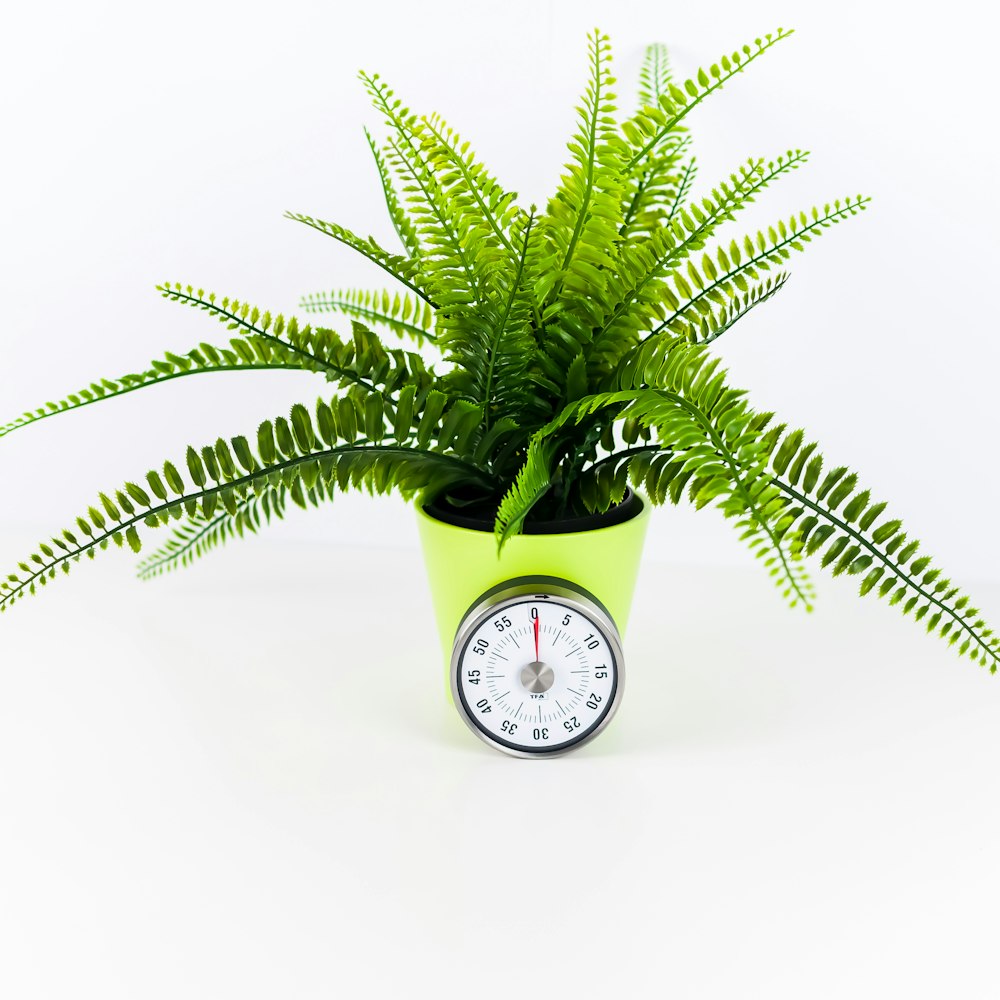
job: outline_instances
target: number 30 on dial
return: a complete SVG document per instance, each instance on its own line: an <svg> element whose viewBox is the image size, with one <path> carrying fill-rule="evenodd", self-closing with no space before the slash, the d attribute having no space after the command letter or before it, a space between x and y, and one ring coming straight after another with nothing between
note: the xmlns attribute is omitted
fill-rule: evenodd
<svg viewBox="0 0 1000 1000"><path fill-rule="evenodd" d="M565 581L513 581L479 603L465 616L456 637L451 666L452 689L456 706L471 729L487 743L504 752L521 757L553 756L575 749L594 737L610 721L622 694L622 649L618 631L608 613L589 595Z"/></svg>

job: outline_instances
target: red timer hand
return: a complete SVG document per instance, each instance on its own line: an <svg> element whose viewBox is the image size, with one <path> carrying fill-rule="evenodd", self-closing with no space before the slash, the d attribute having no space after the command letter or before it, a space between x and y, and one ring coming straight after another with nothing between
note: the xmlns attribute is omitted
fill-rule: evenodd
<svg viewBox="0 0 1000 1000"><path fill-rule="evenodd" d="M534 637L536 652L536 662L539 661L539 630L540 624L539 619L536 615L533 622L534 628Z"/></svg>

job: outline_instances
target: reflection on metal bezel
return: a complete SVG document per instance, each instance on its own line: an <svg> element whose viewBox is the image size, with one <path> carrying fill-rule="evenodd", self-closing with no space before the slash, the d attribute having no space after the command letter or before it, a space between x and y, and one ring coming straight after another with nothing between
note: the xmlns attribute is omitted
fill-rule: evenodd
<svg viewBox="0 0 1000 1000"><path fill-rule="evenodd" d="M568 581L550 577L518 578L490 591L476 602L463 619L454 642L450 668L450 681L454 703L466 725L482 740L493 748L509 755L529 759L556 757L577 749L596 737L615 715L622 696L624 675L622 646L618 630L610 616L597 600ZM597 722L584 733L550 750L542 749L533 750L506 741L480 727L467 704L459 679L459 674L468 642L484 622L509 607L526 602L530 598L540 601L551 599L574 610L600 630L607 642L611 656L614 680L610 702Z"/></svg>

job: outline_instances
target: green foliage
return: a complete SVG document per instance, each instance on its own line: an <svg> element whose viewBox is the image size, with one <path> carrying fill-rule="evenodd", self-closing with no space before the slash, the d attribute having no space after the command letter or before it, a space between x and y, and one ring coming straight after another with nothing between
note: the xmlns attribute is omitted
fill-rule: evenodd
<svg viewBox="0 0 1000 1000"><path fill-rule="evenodd" d="M764 274L785 264L793 251L799 251L829 228L865 209L871 199L859 195L824 205L822 210L814 206L808 213L804 211L754 234L748 234L740 241L732 239L727 247L720 245L712 252L705 253L697 264L691 260L684 272L677 270L661 289L662 302L670 311L651 331L655 334L669 328L678 320L690 323L712 311L714 305L724 306L739 295L747 295Z"/></svg>
<svg viewBox="0 0 1000 1000"><path fill-rule="evenodd" d="M376 335L361 322L352 321L352 339L344 340L331 329L300 325L294 316L286 321L281 313L274 316L237 300L226 298L219 300L215 294L167 283L156 287L165 298L205 311L226 325L228 329L242 333L252 342L262 342L281 352L288 363L281 367L294 367L323 374L329 381L370 391L394 392L402 386L409 384L424 392L434 383L434 376L417 353L386 349Z"/></svg>
<svg viewBox="0 0 1000 1000"><path fill-rule="evenodd" d="M746 403L743 392L726 387L718 359L710 358L702 349L674 341L665 351L659 343L641 352L621 373L622 390L587 397L566 407L560 415L536 433L529 447L527 460L499 507L495 530L500 545L519 530L534 504L551 486L558 469L556 458L566 446L560 431L578 426L596 413L609 412L612 420L655 431L659 449L644 448L616 465L605 464L603 482L599 473L583 496L592 510L606 509L623 498L628 475L641 476L652 502L676 501L684 487L696 508L714 503L736 526L793 605L800 600L808 607L812 591L798 562L797 546L786 547L775 526L773 509L778 492L766 470L767 453L755 428L755 415ZM657 467L654 479L648 479L646 465L658 451L669 455L669 465Z"/></svg>
<svg viewBox="0 0 1000 1000"><path fill-rule="evenodd" d="M345 289L303 296L299 305L308 313L337 312L379 328L384 328L402 339L408 337L420 342L432 342L436 339L433 332L433 311L430 306L413 295L397 292L391 294L387 289L375 290Z"/></svg>
<svg viewBox="0 0 1000 1000"><path fill-rule="evenodd" d="M779 29L677 82L662 44L650 46L640 69L637 108L619 116L609 39L596 30L588 38L587 79L559 183L543 209L522 206L439 115L412 112L378 74L360 74L387 135L365 133L398 249L306 214L287 215L363 256L392 280L389 289L344 289L307 295L301 309L340 321L339 333L180 284L158 285L164 298L204 311L227 327L229 343L166 356L137 374L103 380L0 426L0 436L40 419L189 374L271 368L300 369L322 377L326 391L312 408L297 404L249 436L217 440L99 497L70 527L47 540L0 583L3 609L111 545L140 551L149 532L168 528L166 541L139 565L144 579L187 564L234 538L256 533L295 504L308 510L351 488L429 499L489 516L501 547L531 519L606 512L635 487L655 504L689 502L718 509L734 526L790 603L811 606L814 591L802 567L810 556L834 574L857 576L862 594L875 592L993 671L1000 660L1000 637L845 467L826 470L817 446L751 406L744 391L731 386L709 346L785 285L792 253L869 205L860 194L785 216L761 231L735 237L726 230L741 210L808 159L796 148L772 159L753 157L700 191L689 129L698 106L791 33ZM386 346L385 335L412 342L417 350Z"/></svg>
<svg viewBox="0 0 1000 1000"><path fill-rule="evenodd" d="M656 106L646 105L622 126L634 151L625 166L628 170L679 128L682 120L703 101L780 41L793 33L778 27L777 32L755 39L753 45L746 44L730 55L725 55L706 69L700 69L694 79L688 79L680 86L666 80L666 93L657 95Z"/></svg>
<svg viewBox="0 0 1000 1000"><path fill-rule="evenodd" d="M1000 637L993 633L967 596L920 550L920 542L908 536L898 518L886 516L887 503L873 500L869 490L860 486L857 475L840 465L826 471L815 442L806 443L803 430L788 431L784 424L768 428L770 413L757 418L756 427L768 456L768 473L779 493L773 519L777 535L794 539L795 545L834 574L859 577L861 595L875 593L925 625L927 631L946 639L961 654L995 671L1000 653Z"/></svg>
<svg viewBox="0 0 1000 1000"><path fill-rule="evenodd" d="M168 462L109 495L104 493L73 525L42 544L0 584L0 600L5 608L73 567L84 555L90 558L113 543L137 553L142 549L140 529L157 529L187 518L179 536L183 544L190 544L195 534L223 512L235 520L248 515L245 505L253 497L280 513L282 507L281 491L317 498L336 490L363 488L374 494L395 490L407 498L429 491L437 494L458 483L471 482L488 485L488 476L458 455L469 450L477 436L482 414L478 409L461 401L450 403L433 389L422 412L413 407L406 418L380 393L349 393L338 399L318 401L313 414L297 403L288 416L261 423L253 444L242 436L187 450L183 463ZM218 526L220 534L232 533Z"/></svg>
<svg viewBox="0 0 1000 1000"><path fill-rule="evenodd" d="M302 360L287 346L253 333L243 338L230 340L228 348L204 343L184 354L166 353L162 359L152 361L148 369L113 379L103 378L62 399L27 412L0 427L0 437L37 421L74 409L141 389L150 385L190 375L246 369L256 370L273 369L302 369Z"/></svg>
<svg viewBox="0 0 1000 1000"><path fill-rule="evenodd" d="M172 536L155 552L138 564L137 573L140 579L149 579L178 568L188 566L196 559L214 548L222 546L230 539L256 533L263 526L284 516L289 491L281 484L273 489L264 491L260 496L252 495L236 503L235 514L224 509L210 519L199 514L186 518L173 532ZM302 491L300 482L296 483L303 507L307 503L316 506L327 496L322 481L318 481L312 490Z"/></svg>

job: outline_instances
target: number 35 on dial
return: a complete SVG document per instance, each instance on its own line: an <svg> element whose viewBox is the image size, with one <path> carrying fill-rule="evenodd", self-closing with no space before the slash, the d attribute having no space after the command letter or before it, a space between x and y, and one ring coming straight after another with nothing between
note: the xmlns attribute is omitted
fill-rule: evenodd
<svg viewBox="0 0 1000 1000"><path fill-rule="evenodd" d="M513 581L473 607L459 627L451 663L452 692L458 710L475 734L497 749L518 757L554 756L575 749L592 739L611 719L621 698L623 657L619 633L609 614L588 594L565 581Z"/></svg>

